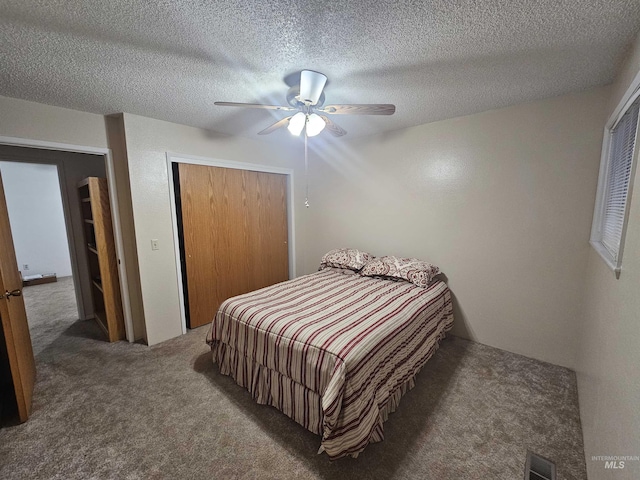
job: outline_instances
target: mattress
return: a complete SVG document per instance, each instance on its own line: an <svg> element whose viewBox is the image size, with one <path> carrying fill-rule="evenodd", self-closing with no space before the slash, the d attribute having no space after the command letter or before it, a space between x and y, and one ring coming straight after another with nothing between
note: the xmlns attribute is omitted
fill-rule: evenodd
<svg viewBox="0 0 640 480"><path fill-rule="evenodd" d="M402 395L413 386L415 375L433 354L453 322L451 295L445 283L437 281L425 289L407 282L345 274L327 269L226 300L217 312L207 335L207 342L213 350L213 361L219 365L221 373L232 376L238 384L248 389L258 403L274 406L307 429L322 436L320 451L324 451L333 459L348 455L357 456L369 443L384 440L383 423L396 408Z"/></svg>

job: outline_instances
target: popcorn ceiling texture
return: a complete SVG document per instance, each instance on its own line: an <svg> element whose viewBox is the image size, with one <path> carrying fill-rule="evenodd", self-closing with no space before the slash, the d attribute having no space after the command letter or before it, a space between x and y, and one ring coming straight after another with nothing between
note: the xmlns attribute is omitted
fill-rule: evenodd
<svg viewBox="0 0 640 480"><path fill-rule="evenodd" d="M611 82L627 46L640 28L640 3L636 0L591 0L397 1L288 1L98 0L4 0L0 6L0 95L104 114L122 111L232 134L253 136L285 113L215 107L213 101L263 102L284 103L287 86L283 80L302 69L318 69L330 78L325 91L328 103L396 103L398 112L392 117L334 117L352 136L378 133L589 88ZM272 139L285 138L286 130L272 135Z"/></svg>

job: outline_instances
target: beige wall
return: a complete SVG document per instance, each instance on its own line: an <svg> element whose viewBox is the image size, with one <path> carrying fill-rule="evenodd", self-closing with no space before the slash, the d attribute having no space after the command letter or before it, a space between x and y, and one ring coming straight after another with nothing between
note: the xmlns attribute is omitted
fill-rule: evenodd
<svg viewBox="0 0 640 480"><path fill-rule="evenodd" d="M578 329L581 333L578 353L577 370L581 414L588 474L590 479L640 479L640 461L626 462L624 470L605 470L603 461L592 461L591 456L608 455L640 455L640 218L640 169L636 168L634 183L635 189L631 201L621 274L618 280L594 249L589 250L586 283ZM640 70L640 38L639 36L612 90L608 114L612 113L632 81ZM636 143L636 164L638 159L640 147Z"/></svg>
<svg viewBox="0 0 640 480"><path fill-rule="evenodd" d="M297 163L295 146L281 147L244 138L221 136L214 132L128 114L124 114L124 119L132 202L141 285L148 343L154 344L181 334L180 306L170 205L171 200L169 189L166 152L289 168L293 168ZM300 233L303 228L303 218L298 207L305 200L297 199L295 203L296 219L297 257L302 259L303 249ZM151 239L158 239L160 247L156 252L151 250ZM295 182L301 176L297 172Z"/></svg>
<svg viewBox="0 0 640 480"><path fill-rule="evenodd" d="M337 148L320 147L313 159L310 224L316 227L308 235L306 271L316 269L322 254L333 247L353 246L381 255L413 256L433 262L441 267L455 296L457 305L454 333L500 348L568 367L575 365L577 327L595 192L591 187L597 179L603 124L609 89L600 88L589 91L414 127L382 135L336 142Z"/></svg>
<svg viewBox="0 0 640 480"><path fill-rule="evenodd" d="M0 96L0 136L16 137L36 140L104 148L107 147L107 141L104 117L100 115L73 110Z"/></svg>

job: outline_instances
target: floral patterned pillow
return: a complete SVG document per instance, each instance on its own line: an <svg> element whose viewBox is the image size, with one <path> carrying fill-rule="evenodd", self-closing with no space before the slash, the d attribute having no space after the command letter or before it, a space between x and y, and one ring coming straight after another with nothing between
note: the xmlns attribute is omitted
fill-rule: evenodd
<svg viewBox="0 0 640 480"><path fill-rule="evenodd" d="M322 257L320 269L327 267L346 268L353 270L358 271L368 262L374 259L374 256L366 252L355 249L344 248L342 249L335 249L328 252Z"/></svg>
<svg viewBox="0 0 640 480"><path fill-rule="evenodd" d="M401 258L393 256L386 256L376 258L366 264L361 271L360 274L364 276L377 276L388 277L391 279L402 279L410 282L420 287L427 287L433 280L436 275L440 273L439 267L424 261L413 258Z"/></svg>

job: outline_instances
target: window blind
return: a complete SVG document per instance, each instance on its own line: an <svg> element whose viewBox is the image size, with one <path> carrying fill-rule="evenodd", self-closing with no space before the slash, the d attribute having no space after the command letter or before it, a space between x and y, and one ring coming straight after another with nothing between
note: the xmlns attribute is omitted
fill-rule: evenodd
<svg viewBox="0 0 640 480"><path fill-rule="evenodd" d="M601 230L601 243L613 258L614 262L618 261L624 223L625 212L636 138L638 127L638 120L640 104L640 96L627 110L611 132L610 157L608 167Z"/></svg>

